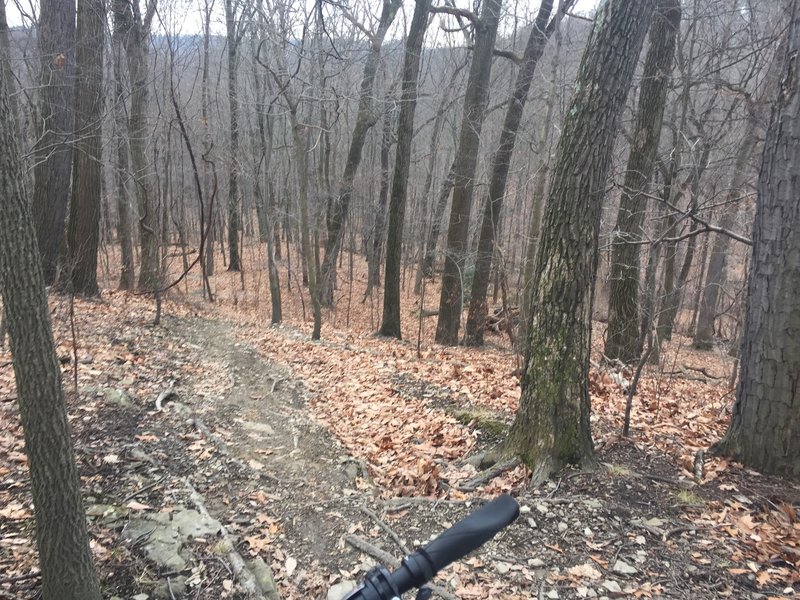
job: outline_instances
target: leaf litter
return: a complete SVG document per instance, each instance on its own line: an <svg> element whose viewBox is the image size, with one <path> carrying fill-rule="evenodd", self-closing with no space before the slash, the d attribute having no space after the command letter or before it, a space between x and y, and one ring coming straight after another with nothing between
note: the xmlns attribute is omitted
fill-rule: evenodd
<svg viewBox="0 0 800 600"><path fill-rule="evenodd" d="M437 581L460 598L598 597L743 598L788 598L799 586L800 530L797 487L717 458L705 458L704 479L693 481L695 451L707 449L726 430L732 394L721 378L703 380L651 369L639 385L629 440L619 437L625 398L618 380L630 375L592 370L593 433L600 458L608 468L596 473L567 472L537 490L526 487L527 470L520 465L467 494L457 488L477 474L464 458L497 440L498 433L483 427L483 414L505 427L512 421L519 397L518 364L505 338L489 333L486 349L444 348L432 344L432 323L424 323L419 355L415 339L419 306L404 313L403 330L413 342L373 337L374 303L352 304L348 315L328 312L322 342L311 342L297 294L284 299L285 326L267 327L256 289L234 295L238 281L224 273L214 279L219 305L210 308L178 295L166 307L175 327L151 327L152 305L140 297L105 292L103 303L75 300L79 348L73 350L64 297L54 296L51 306L66 390L70 390L77 353L79 394L67 394L78 460L90 516L92 550L108 596L152 593L164 574L144 558L139 545L120 542L125 523L136 513L172 512L189 503L181 481L188 476L198 483L211 509L233 533L243 556L262 558L271 567L283 598L323 597L330 584L360 577L375 560L348 547L343 537L350 532L399 554L381 527L357 508L366 504L409 545L422 543L469 511L470 505L504 491L514 492L524 507L519 521L476 555L448 569ZM319 521L338 523L326 532L337 553L314 554L298 517L289 518L277 508L297 481L271 481L274 459L297 451L289 437L284 448L258 448L258 432L243 430L233 407L223 402L238 386L236 372L207 354L203 342L181 334L181 327L201 317L228 323L231 335L285 371L274 392L290 381L302 382L304 402L298 408L335 436L333 451L359 467L346 487L336 479L326 498L316 497ZM37 587L32 511L21 428L18 422L12 371L7 364L0 371L0 596L35 598ZM195 597L244 597L214 538L193 539L184 589ZM723 378L727 364L716 356L688 351L684 340L673 342L674 360ZM253 442L253 454L244 462L226 458L219 445L191 424L202 419L213 437L234 449ZM155 397L170 387L190 405L190 414L154 408ZM273 392L251 389L255 404ZM11 360L7 352L0 351L0 366Z"/></svg>

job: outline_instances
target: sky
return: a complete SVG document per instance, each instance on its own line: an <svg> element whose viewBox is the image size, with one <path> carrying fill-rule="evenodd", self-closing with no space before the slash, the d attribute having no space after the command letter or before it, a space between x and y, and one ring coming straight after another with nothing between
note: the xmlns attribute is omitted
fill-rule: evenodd
<svg viewBox="0 0 800 600"><path fill-rule="evenodd" d="M31 15L38 7L38 0L0 0L6 4L7 17L10 26L15 27L23 24L22 14ZM199 9L201 2L197 0L177 0L177 2L169 1L162 3L183 6L182 11L186 11L186 16L183 20L183 33L195 33L200 31ZM597 6L600 0L577 0L573 13L586 14ZM540 3L536 0L526 0L532 10ZM456 0L456 5L464 5L463 1ZM187 26L191 29L195 29L198 31L186 31ZM522 0L518 5L524 5L526 1ZM196 27L192 26L192 22L196 20ZM220 33L225 32L223 27ZM216 4L221 5L221 1Z"/></svg>

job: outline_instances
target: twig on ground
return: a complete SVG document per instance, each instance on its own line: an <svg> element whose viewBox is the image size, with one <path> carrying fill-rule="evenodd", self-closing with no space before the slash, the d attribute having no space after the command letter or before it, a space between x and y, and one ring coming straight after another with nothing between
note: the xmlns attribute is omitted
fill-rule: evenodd
<svg viewBox="0 0 800 600"><path fill-rule="evenodd" d="M122 500L122 504L124 504L135 498L137 496L156 487L163 482L166 476L162 476L162 477L132 493L127 496Z"/></svg>
<svg viewBox="0 0 800 600"><path fill-rule="evenodd" d="M361 506L360 510L374 520L394 541L403 553L407 554L411 553L409 549L396 533L375 513L365 506Z"/></svg>
<svg viewBox="0 0 800 600"><path fill-rule="evenodd" d="M464 491L473 491L482 485L487 483L494 478L509 470L517 467L522 461L517 457L501 462L482 472L466 482L458 486L457 490Z"/></svg>
<svg viewBox="0 0 800 600"><path fill-rule="evenodd" d="M15 576L9 577L0 578L0 584L13 583L30 579L35 578L41 576L41 570L37 570L29 573Z"/></svg>

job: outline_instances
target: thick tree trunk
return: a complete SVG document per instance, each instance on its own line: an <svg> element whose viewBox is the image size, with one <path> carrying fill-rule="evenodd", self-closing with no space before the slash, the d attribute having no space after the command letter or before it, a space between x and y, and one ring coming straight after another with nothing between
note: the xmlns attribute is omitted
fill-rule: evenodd
<svg viewBox="0 0 800 600"><path fill-rule="evenodd" d="M609 0L599 9L580 67L574 94L557 150L534 275L520 407L506 441L491 457L517 453L533 468L535 479L539 479L568 464L594 465L592 442L589 423L590 407L588 384L592 304L599 248L599 229L603 196L618 124L656 0Z"/></svg>
<svg viewBox="0 0 800 600"><path fill-rule="evenodd" d="M525 253L523 272L523 289L520 298L521 311L520 316L520 322L523 328L528 319L528 308L531 304L532 283L534 271L536 254L541 230L541 223L545 202L546 186L550 172L551 162L550 148L553 125L553 115L556 102L560 94L558 75L558 69L561 56L563 39L560 28L556 27L555 42L556 46L552 60L550 74L550 89L547 97L544 127L536 152L539 161L539 165L535 176L531 195L532 199L530 222L528 228L528 241ZM517 339L525 337L521 335Z"/></svg>
<svg viewBox="0 0 800 600"><path fill-rule="evenodd" d="M76 62L77 72L75 145L76 149L73 166L72 193L68 222L67 239L69 261L67 266L72 290L78 294L95 295L99 293L97 281L97 259L101 205L102 158L101 153L103 105L103 57L105 25L105 3L101 0L78 0Z"/></svg>
<svg viewBox="0 0 800 600"><path fill-rule="evenodd" d="M33 214L45 281L47 285L55 283L58 259L64 240L65 224L70 186L72 155L72 138L74 127L75 20L76 0L43 0L40 5L40 15L37 31L37 40L41 63L39 98L39 114L41 130L36 132L38 139L33 149L35 162L34 177Z"/></svg>
<svg viewBox="0 0 800 600"><path fill-rule="evenodd" d="M800 62L794 59L800 50L800 4L794 2L784 74L766 140L759 182L753 238L753 256L748 288L748 298L741 358L741 375L729 430L717 447L721 452L758 470L796 479L800 477L800 395L797 379L800 367L800 308L797 299L800 288L800 268L798 264L800 253Z"/></svg>
<svg viewBox="0 0 800 600"><path fill-rule="evenodd" d="M498 229L510 166L519 127L535 71L548 39L558 25L563 13L559 12L548 26L553 6L553 0L544 0L541 4L527 42L522 65L518 73L513 91L510 97L499 142L492 161L489 189L483 204L484 208L470 298L470 303L465 332L466 345L477 346L483 345L483 333L488 313L487 294L497 229Z"/></svg>
<svg viewBox="0 0 800 600"><path fill-rule="evenodd" d="M663 116L670 75L673 69L676 40L680 24L681 11L679 0L660 0L653 24L643 74L636 119L613 240L611 263L608 330L604 353L607 357L628 362L639 358L639 302L640 246L630 242L638 242L642 237L642 227L646 203L645 190L651 178L662 127Z"/></svg>
<svg viewBox="0 0 800 600"><path fill-rule="evenodd" d="M408 179L411 155L411 146L413 135L420 61L431 0L417 0L406 45L402 78L401 105L398 121L397 147L391 192L386 250L386 271L382 323L380 329L380 335L401 338L400 297L401 255Z"/></svg>
<svg viewBox="0 0 800 600"><path fill-rule="evenodd" d="M17 138L17 127L9 101L11 81L7 80L8 56L3 52L0 58L0 128L0 205L0 284L9 331L20 413L23 427L36 523L36 533L42 577L42 597L46 600L100 600L101 596L90 553L79 479L75 464L59 368L52 333L42 270L30 206L23 187L24 178Z"/></svg>
<svg viewBox="0 0 800 600"><path fill-rule="evenodd" d="M377 120L371 103L374 93L374 83L384 38L401 5L401 0L384 0L379 24L376 32L371 36L369 53L365 63L361 84L358 111L338 195L334 200L328 223L328 227L324 258L321 266L319 288L320 301L327 306L333 305L333 291L335 287L336 262L341 248L346 220L352 195L355 177L361 161L363 149L368 131Z"/></svg>
<svg viewBox="0 0 800 600"><path fill-rule="evenodd" d="M475 176L482 128L489 97L489 85L494 47L502 4L502 0L486 0L480 18L475 24L475 45L465 97L458 147L456 151L452 202L448 230L445 264L442 280L437 327L435 339L438 344L457 345L463 304L463 289L464 273L469 245L468 235Z"/></svg>

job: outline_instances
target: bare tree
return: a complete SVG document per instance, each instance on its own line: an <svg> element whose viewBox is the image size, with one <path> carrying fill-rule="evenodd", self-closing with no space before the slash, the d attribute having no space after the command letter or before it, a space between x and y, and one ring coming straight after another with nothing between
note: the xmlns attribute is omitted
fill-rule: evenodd
<svg viewBox="0 0 800 600"><path fill-rule="evenodd" d="M553 19L550 19L554 2L550 0L545 0L540 7L530 33L513 90L510 96L498 146L493 156L488 193L484 201L484 209L470 297L470 303L465 334L466 345L483 345L483 335L488 309L486 298L496 239L496 230L499 224L511 161L522 116L535 71L547 41L573 3L569 1L561 2Z"/></svg>
<svg viewBox="0 0 800 600"><path fill-rule="evenodd" d="M67 232L68 260L67 268L72 290L79 294L94 295L99 293L97 281L97 263L101 202L101 156L103 105L103 59L105 43L105 4L100 0L78 0L76 61L77 75L75 118L75 153L73 166L72 189Z"/></svg>
<svg viewBox="0 0 800 600"><path fill-rule="evenodd" d="M557 149L534 274L520 406L507 439L487 457L491 460L506 455L520 455L534 470L534 479L545 477L566 464L594 465L589 418L590 408L588 384L593 294L598 258L601 207L612 150L620 117L656 0L609 0L599 9L581 64L575 90Z"/></svg>
<svg viewBox="0 0 800 600"><path fill-rule="evenodd" d="M382 323L380 329L381 335L401 338L400 297L400 272L402 241L408 179L410 164L420 62L431 0L416 0L414 13L406 45L402 79L401 106L398 120L397 147L389 211L386 262L386 274Z"/></svg>
<svg viewBox="0 0 800 600"><path fill-rule="evenodd" d="M37 35L40 56L39 119L37 126L37 141L33 149L36 162L34 173L33 214L46 285L55 283L58 258L62 248L69 193L72 157L72 138L74 126L75 18L76 6L75 0L44 0L41 4Z"/></svg>
<svg viewBox="0 0 800 600"><path fill-rule="evenodd" d="M716 450L759 470L792 478L800 478L800 396L797 392L797 374L800 370L800 337L789 333L800 329L800 306L797 301L797 291L800 287L800 271L797 267L797 258L800 253L800 134L800 64L795 58L800 50L800 3L793 1L784 73L766 140L758 188L758 199L753 235L753 257L748 289L748 302L742 349L740 380L730 428Z"/></svg>
<svg viewBox="0 0 800 600"><path fill-rule="evenodd" d="M475 44L465 98L458 147L454 161L454 177L452 203L448 229L447 243L435 342L447 345L457 345L463 302L463 279L468 247L468 232L481 131L489 98L489 85L494 47L500 18L502 0L486 0L480 18L469 12L469 17L474 28ZM435 9L448 13L443 7Z"/></svg>
<svg viewBox="0 0 800 600"><path fill-rule="evenodd" d="M57 360L43 275L29 201L24 190L23 167L18 145L18 129L9 99L12 89L6 43L0 43L0 152L0 287L3 295L4 314L8 321L19 408L23 427L36 523L36 536L42 575L42 597L46 600L101 600L101 595L90 552L79 479L75 464L59 364Z"/></svg>

